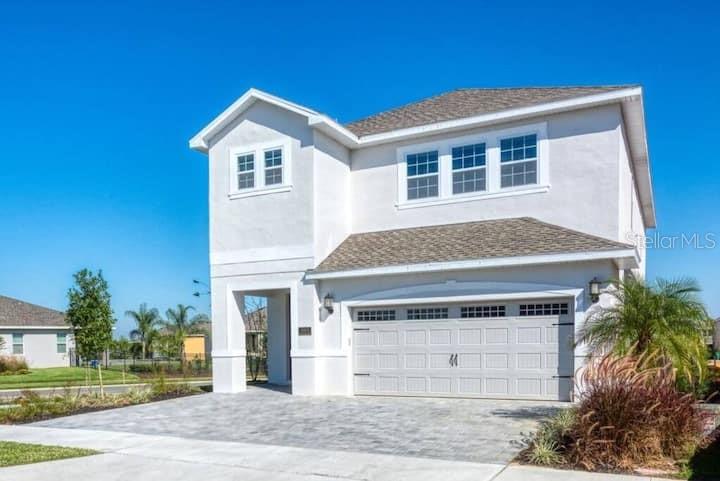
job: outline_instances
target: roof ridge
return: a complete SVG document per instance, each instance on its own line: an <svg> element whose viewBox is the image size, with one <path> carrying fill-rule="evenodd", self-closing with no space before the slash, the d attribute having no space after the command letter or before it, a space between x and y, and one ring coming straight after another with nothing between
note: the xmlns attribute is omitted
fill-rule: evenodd
<svg viewBox="0 0 720 481"><path fill-rule="evenodd" d="M463 87L454 89L453 91L484 90L488 91L493 90L514 90L543 89L567 89L590 88L632 88L641 86L641 84L622 84L584 85L577 84L573 85L538 85L518 87Z"/></svg>

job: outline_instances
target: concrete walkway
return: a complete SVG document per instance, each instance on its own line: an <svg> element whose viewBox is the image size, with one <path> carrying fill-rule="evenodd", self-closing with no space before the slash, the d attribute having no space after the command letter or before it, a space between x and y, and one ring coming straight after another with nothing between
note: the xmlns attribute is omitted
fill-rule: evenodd
<svg viewBox="0 0 720 481"><path fill-rule="evenodd" d="M153 481L159 479L164 481L231 480L254 481L412 481L438 480L447 481L649 481L653 478L630 477L569 471L560 471L521 466L509 466L401 456L242 443L199 440L163 436L75 429L64 429L23 426L1 426L0 439L4 440L97 449L103 453L95 456L5 468L0 468L0 481L44 481L51 479L122 481Z"/></svg>

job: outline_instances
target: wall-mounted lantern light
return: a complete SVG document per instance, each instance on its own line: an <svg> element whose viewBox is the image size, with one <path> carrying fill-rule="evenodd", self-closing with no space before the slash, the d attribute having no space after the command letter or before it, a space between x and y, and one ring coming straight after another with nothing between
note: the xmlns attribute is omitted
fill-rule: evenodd
<svg viewBox="0 0 720 481"><path fill-rule="evenodd" d="M591 301L594 303L598 302L600 297L601 283L595 276L589 283L589 290Z"/></svg>
<svg viewBox="0 0 720 481"><path fill-rule="evenodd" d="M334 299L332 295L333 294L327 293L324 298L323 301L323 307L330 313L332 313L334 309Z"/></svg>

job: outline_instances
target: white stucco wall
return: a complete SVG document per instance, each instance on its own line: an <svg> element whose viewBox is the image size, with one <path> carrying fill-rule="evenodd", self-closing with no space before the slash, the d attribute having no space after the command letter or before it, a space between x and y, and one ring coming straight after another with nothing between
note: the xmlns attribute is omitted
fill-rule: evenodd
<svg viewBox="0 0 720 481"><path fill-rule="evenodd" d="M225 264L296 258L313 256L313 241L314 237L312 209L313 187L313 135L305 118L262 102L253 105L214 139L209 148L209 164L210 250L211 264ZM230 199L231 186L235 179L231 177L231 164L234 160L233 151L247 146L274 142L278 144L290 143L289 160L291 164L292 186L290 191L266 194L234 199ZM256 168L262 168L263 159L255 157Z"/></svg>
<svg viewBox="0 0 720 481"><path fill-rule="evenodd" d="M396 228L523 216L530 216L544 221L612 239L618 239L618 128L621 123L620 109L616 106L607 106L555 115L543 118L444 135L362 149L352 152L353 232L377 231ZM550 190L545 193L530 194L400 210L396 208L397 196L396 149L409 145L459 137L546 121L549 144L549 171Z"/></svg>
<svg viewBox="0 0 720 481"><path fill-rule="evenodd" d="M13 334L23 334L24 353L16 356L23 357L31 368L61 367L70 365L70 359L69 354L70 350L73 346L72 337L68 330L50 329L4 329L0 328L0 335L5 341L5 349L0 352L1 355L12 355L12 340ZM66 353L57 353L57 333L67 333L67 346Z"/></svg>

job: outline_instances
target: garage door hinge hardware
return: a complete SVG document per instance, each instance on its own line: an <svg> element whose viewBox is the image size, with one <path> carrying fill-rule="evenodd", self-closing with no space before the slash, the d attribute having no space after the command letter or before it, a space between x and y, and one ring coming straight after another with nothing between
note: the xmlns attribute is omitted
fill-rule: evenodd
<svg viewBox="0 0 720 481"><path fill-rule="evenodd" d="M574 325L574 323L554 323L553 326L570 326Z"/></svg>
<svg viewBox="0 0 720 481"><path fill-rule="evenodd" d="M354 328L354 331L370 331L370 328Z"/></svg>
<svg viewBox="0 0 720 481"><path fill-rule="evenodd" d="M370 374L368 373L354 373L355 376L370 376Z"/></svg>

